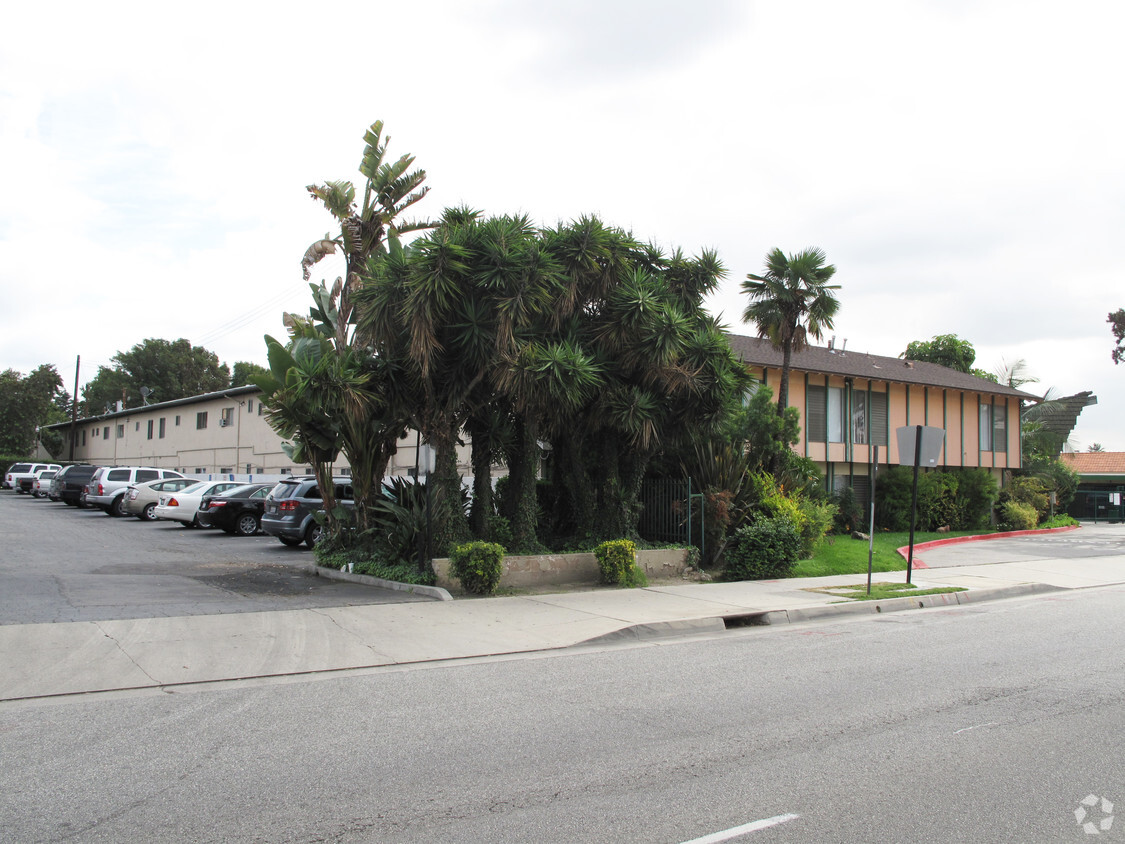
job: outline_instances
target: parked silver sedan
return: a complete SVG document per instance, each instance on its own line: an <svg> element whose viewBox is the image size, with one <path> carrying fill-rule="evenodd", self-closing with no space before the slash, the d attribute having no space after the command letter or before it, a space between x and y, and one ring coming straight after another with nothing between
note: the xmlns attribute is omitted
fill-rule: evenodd
<svg viewBox="0 0 1125 844"><path fill-rule="evenodd" d="M130 486L125 493L124 502L124 510L126 514L135 516L145 521L155 521L157 517L154 512L162 494L177 492L200 481L195 478L171 478L173 479L158 480Z"/></svg>
<svg viewBox="0 0 1125 844"><path fill-rule="evenodd" d="M199 506L204 495L218 495L226 491L244 485L239 482L225 481L201 481L176 492L162 492L153 512L156 518L178 521L189 527L199 527Z"/></svg>

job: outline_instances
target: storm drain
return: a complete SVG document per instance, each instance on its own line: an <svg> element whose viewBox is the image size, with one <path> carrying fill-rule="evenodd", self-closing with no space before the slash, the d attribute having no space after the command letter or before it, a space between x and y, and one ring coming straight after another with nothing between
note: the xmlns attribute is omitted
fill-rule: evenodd
<svg viewBox="0 0 1125 844"><path fill-rule="evenodd" d="M723 616L722 620L726 629L730 629L757 626L767 626L771 624L768 612L753 613Z"/></svg>

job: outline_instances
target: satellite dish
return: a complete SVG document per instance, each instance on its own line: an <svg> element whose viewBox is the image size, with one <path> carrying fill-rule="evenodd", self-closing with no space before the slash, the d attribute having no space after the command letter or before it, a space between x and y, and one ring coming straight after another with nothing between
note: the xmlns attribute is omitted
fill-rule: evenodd
<svg viewBox="0 0 1125 844"><path fill-rule="evenodd" d="M155 392L151 387L142 386L140 390L143 400L145 405L147 405L147 401L150 396Z"/></svg>

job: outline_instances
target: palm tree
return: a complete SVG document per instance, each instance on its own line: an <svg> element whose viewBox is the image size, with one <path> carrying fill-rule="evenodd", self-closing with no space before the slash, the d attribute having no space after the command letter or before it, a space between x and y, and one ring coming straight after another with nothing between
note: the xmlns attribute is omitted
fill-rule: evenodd
<svg viewBox="0 0 1125 844"><path fill-rule="evenodd" d="M839 307L839 302L831 291L841 288L827 283L837 271L835 266L826 264L826 255L821 249L812 247L788 257L778 248L767 255L765 274L761 275L748 274L741 288L752 300L743 313L743 320L757 325L759 337L767 338L783 355L781 382L778 391L778 413L782 414L788 403L789 377L792 353L806 348L808 336L820 340L825 330L833 328L833 319Z"/></svg>
<svg viewBox="0 0 1125 844"><path fill-rule="evenodd" d="M356 187L349 181L327 181L322 185L309 185L306 189L315 200L319 200L340 225L340 234L333 238L328 236L313 243L306 251L301 263L305 279L309 279L311 266L341 247L346 263L346 275L333 294L341 318L337 322L336 347L341 348L350 341L349 332L354 322L351 299L370 258L386 253L385 242L388 236L433 228L435 224L429 221L404 221L398 218L405 210L424 198L429 189L422 184L426 178L425 170L409 170L415 159L410 155L403 155L394 163L384 160L391 137L382 138L383 122L378 120L364 133L365 146L359 170L366 179L361 207L356 208Z"/></svg>
<svg viewBox="0 0 1125 844"><path fill-rule="evenodd" d="M434 227L430 221L402 221L401 214L427 194L425 170L411 170L415 157L406 154L391 162L385 157L390 138L382 138L383 122L375 121L364 135L365 146L359 169L365 180L359 205L356 187L349 181L332 181L306 187L313 199L322 203L339 225L339 235L318 240L309 247L301 262L305 280L310 278L312 265L340 249L346 261L345 275L330 288L312 283L313 304L308 317L285 316L292 344L305 335L324 339L323 356L335 358L302 375L309 395L321 398L337 413L338 448L346 454L353 471L357 523L361 531L368 526L368 516L384 472L404 426L404 411L396 399L402 396L401 370L396 357L398 334L383 339L356 332L355 298L372 264L387 263L395 251L402 253L397 238L406 233ZM274 373L273 384L285 384L284 373ZM290 408L287 413L310 408L307 402ZM271 350L282 345L272 340Z"/></svg>
<svg viewBox="0 0 1125 844"><path fill-rule="evenodd" d="M341 449L340 401L353 377L339 373L334 365L338 359L332 354L330 343L313 332L302 332L302 326L293 324L291 340L285 345L267 335L269 370L256 376L254 381L262 389L261 404L268 409L266 419L280 435L293 441L282 446L294 462L311 464L323 497L329 535L334 537L339 534L332 467Z"/></svg>

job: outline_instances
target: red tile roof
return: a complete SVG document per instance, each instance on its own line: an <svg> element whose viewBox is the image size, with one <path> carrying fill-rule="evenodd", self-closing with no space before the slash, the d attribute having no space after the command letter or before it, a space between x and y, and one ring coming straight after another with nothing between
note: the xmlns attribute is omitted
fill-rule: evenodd
<svg viewBox="0 0 1125 844"><path fill-rule="evenodd" d="M1065 453L1061 454L1061 460L1080 475L1125 475L1125 452L1081 452L1079 453Z"/></svg>

